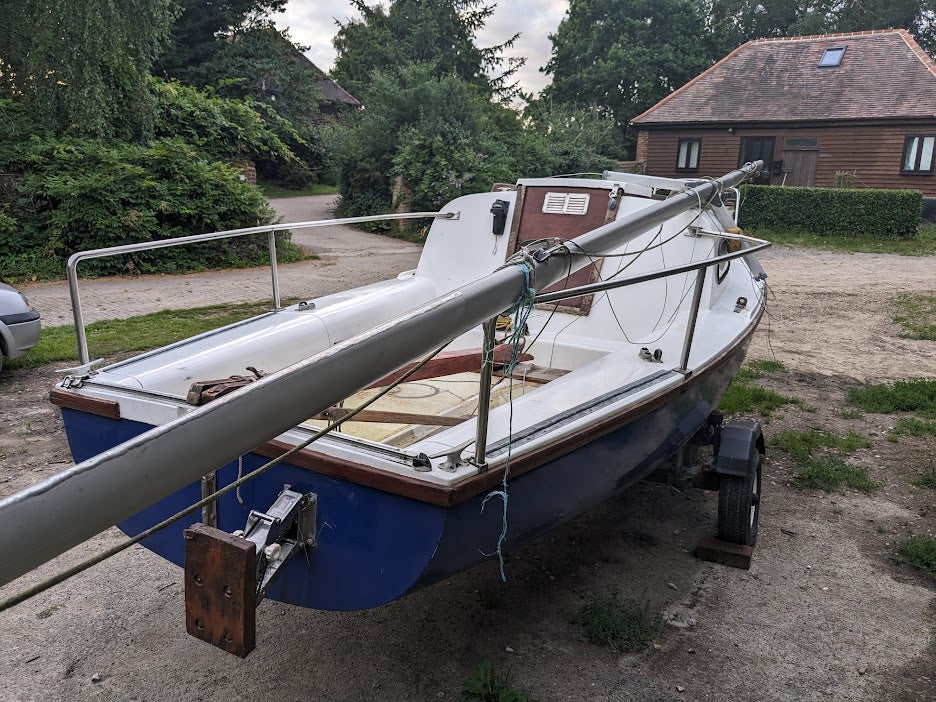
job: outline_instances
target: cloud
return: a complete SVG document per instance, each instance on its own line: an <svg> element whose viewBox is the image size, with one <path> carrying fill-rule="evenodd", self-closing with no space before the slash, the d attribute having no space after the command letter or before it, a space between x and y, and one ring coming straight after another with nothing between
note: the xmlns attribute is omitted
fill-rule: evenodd
<svg viewBox="0 0 936 702"><path fill-rule="evenodd" d="M568 6L568 0L502 0L484 28L479 32L478 43L484 47L501 43L518 31L522 34L507 55L513 57L524 57L528 60L516 75L524 90L537 93L549 82L549 77L538 70L549 60L551 45L548 35L556 30ZM293 41L310 48L304 53L317 65L327 72L333 67L335 52L331 42L338 29L336 21L345 22L356 14L346 0L289 0L284 13L276 17L276 25L281 28L289 28Z"/></svg>

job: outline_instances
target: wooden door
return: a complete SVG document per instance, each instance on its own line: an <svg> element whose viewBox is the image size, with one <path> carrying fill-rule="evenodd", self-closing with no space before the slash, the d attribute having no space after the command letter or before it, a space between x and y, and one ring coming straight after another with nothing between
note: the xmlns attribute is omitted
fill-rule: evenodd
<svg viewBox="0 0 936 702"><path fill-rule="evenodd" d="M780 185L810 187L814 185L818 151L812 150L781 150L782 166L781 170L782 174Z"/></svg>
<svg viewBox="0 0 936 702"><path fill-rule="evenodd" d="M766 185L771 183L771 170L773 166L775 142L775 137L741 137L739 160L739 167L745 163L761 160L765 163L762 170L753 180L753 184Z"/></svg>

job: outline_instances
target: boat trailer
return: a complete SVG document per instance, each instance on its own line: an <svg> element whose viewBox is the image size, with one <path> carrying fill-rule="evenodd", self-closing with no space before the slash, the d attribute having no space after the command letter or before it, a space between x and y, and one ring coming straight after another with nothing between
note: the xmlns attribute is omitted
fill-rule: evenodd
<svg viewBox="0 0 936 702"><path fill-rule="evenodd" d="M724 424L722 413L715 411L688 443L674 454L669 461L645 478L649 482L661 482L679 490L693 487L718 492L717 524L716 535L702 536L695 549L695 555L700 559L746 570L750 568L758 532L763 459L765 452L765 442L759 422L748 420L735 420Z"/></svg>

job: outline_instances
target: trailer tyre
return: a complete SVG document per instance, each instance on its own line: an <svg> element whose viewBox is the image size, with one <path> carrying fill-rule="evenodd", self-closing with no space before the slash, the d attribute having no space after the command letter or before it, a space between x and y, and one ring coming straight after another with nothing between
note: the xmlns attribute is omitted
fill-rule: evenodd
<svg viewBox="0 0 936 702"><path fill-rule="evenodd" d="M750 458L749 469L745 476L727 475L720 476L717 529L719 538L729 542L753 546L757 537L760 506L762 453L754 449Z"/></svg>

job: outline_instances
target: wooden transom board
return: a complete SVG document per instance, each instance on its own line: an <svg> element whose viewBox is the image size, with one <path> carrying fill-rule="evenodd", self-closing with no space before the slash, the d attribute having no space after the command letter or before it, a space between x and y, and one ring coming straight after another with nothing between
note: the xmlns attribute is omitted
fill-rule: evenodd
<svg viewBox="0 0 936 702"><path fill-rule="evenodd" d="M547 238L572 239L614 220L617 210L609 210L609 190L562 186L519 186L515 212L510 233L509 251L516 253L522 246L534 241ZM550 292L599 281L602 258L593 263L574 271L571 276L539 292ZM547 196L552 196L552 200L560 200L563 195L575 196L588 195L589 199L584 214L565 214L543 211ZM563 312L585 315L589 314L593 302L594 294L588 294L564 300L557 310ZM551 309L555 306L550 304L547 308Z"/></svg>

